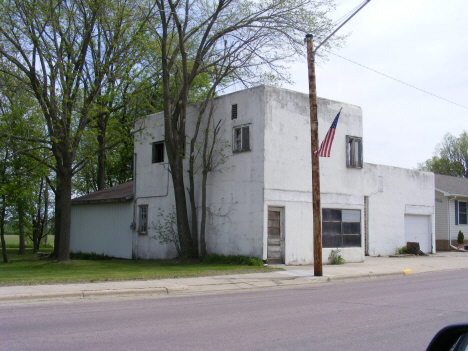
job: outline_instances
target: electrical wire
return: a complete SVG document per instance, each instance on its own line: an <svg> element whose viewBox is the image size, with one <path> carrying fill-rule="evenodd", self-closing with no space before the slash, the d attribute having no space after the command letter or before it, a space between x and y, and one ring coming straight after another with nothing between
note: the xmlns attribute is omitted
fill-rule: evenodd
<svg viewBox="0 0 468 351"><path fill-rule="evenodd" d="M336 28L337 27L343 22L353 13L360 7L365 3L368 1L366 0L365 0L353 9L346 14L344 15L333 23L334 27L332 28Z"/></svg>
<svg viewBox="0 0 468 351"><path fill-rule="evenodd" d="M405 82L373 69L356 62L339 55L327 50L323 50L333 55L345 60L362 67L379 74L395 81L425 93L437 98L466 109L468 109L468 107L457 103L439 96L417 87Z"/></svg>

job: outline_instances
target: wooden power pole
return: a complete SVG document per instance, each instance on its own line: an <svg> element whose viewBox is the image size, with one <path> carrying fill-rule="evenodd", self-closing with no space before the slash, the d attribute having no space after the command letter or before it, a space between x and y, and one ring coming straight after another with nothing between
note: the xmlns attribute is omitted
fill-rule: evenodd
<svg viewBox="0 0 468 351"><path fill-rule="evenodd" d="M319 157L313 153L319 148L318 133L318 123L317 100L316 87L315 64L315 54L313 48L313 38L312 34L306 34L307 49L307 53L309 80L309 94L310 114L311 136L311 150L312 172L312 192L313 214L313 235L314 257L314 276L322 276L322 243L321 220L320 180Z"/></svg>
<svg viewBox="0 0 468 351"><path fill-rule="evenodd" d="M318 49L359 11L371 1L369 0L364 0L364 2L350 15L314 50L313 45L313 34L307 34L305 40L307 44L307 53L309 80L309 93L310 113L311 135L311 148L312 170L312 192L313 214L313 234L314 256L314 276L323 276L322 265L322 231L320 189L320 180L319 157L313 153L319 148L318 133L318 122L317 99L316 87L315 64L315 54Z"/></svg>

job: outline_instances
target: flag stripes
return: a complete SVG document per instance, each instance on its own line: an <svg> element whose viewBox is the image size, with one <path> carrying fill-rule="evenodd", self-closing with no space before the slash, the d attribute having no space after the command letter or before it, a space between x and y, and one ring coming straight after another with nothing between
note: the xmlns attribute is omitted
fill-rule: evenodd
<svg viewBox="0 0 468 351"><path fill-rule="evenodd" d="M331 126L320 146L320 148L314 152L314 154L320 157L330 157L331 148L335 133L338 121L341 111L341 109L340 109Z"/></svg>

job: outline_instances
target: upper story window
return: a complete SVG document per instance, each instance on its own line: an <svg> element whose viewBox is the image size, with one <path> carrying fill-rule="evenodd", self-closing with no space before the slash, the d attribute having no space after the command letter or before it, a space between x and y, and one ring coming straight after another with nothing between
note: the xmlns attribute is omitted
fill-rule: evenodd
<svg viewBox="0 0 468 351"><path fill-rule="evenodd" d="M237 119L237 104L232 104L231 111L231 119L233 120Z"/></svg>
<svg viewBox="0 0 468 351"><path fill-rule="evenodd" d="M244 125L242 126L238 126L233 128L233 151L235 152L248 151L250 150L250 125Z"/></svg>
<svg viewBox="0 0 468 351"><path fill-rule="evenodd" d="M363 166L362 142L362 138L361 137L346 136L347 152L347 167L356 168L362 168Z"/></svg>
<svg viewBox="0 0 468 351"><path fill-rule="evenodd" d="M152 145L152 163L160 163L164 162L164 141L159 141L161 142L154 142Z"/></svg>

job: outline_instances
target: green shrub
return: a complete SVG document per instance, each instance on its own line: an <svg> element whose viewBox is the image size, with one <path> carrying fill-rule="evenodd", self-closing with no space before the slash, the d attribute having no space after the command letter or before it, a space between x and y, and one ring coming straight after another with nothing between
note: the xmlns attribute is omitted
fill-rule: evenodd
<svg viewBox="0 0 468 351"><path fill-rule="evenodd" d="M457 241L458 244L464 244L464 235L462 231L460 230L458 234Z"/></svg>
<svg viewBox="0 0 468 351"><path fill-rule="evenodd" d="M243 256L241 255L228 255L228 256L216 254L207 254L203 259L202 263L207 264L211 264L215 263L222 264L235 264L239 265L258 266L263 266L263 262L261 259Z"/></svg>
<svg viewBox="0 0 468 351"><path fill-rule="evenodd" d="M395 253L396 255L401 254L408 254L408 248L405 246L401 246L403 247L398 247L395 249Z"/></svg>
<svg viewBox="0 0 468 351"><path fill-rule="evenodd" d="M328 258L330 262L331 265L336 265L343 264L345 263L345 259L340 255L340 250L337 248L336 250L332 250Z"/></svg>

